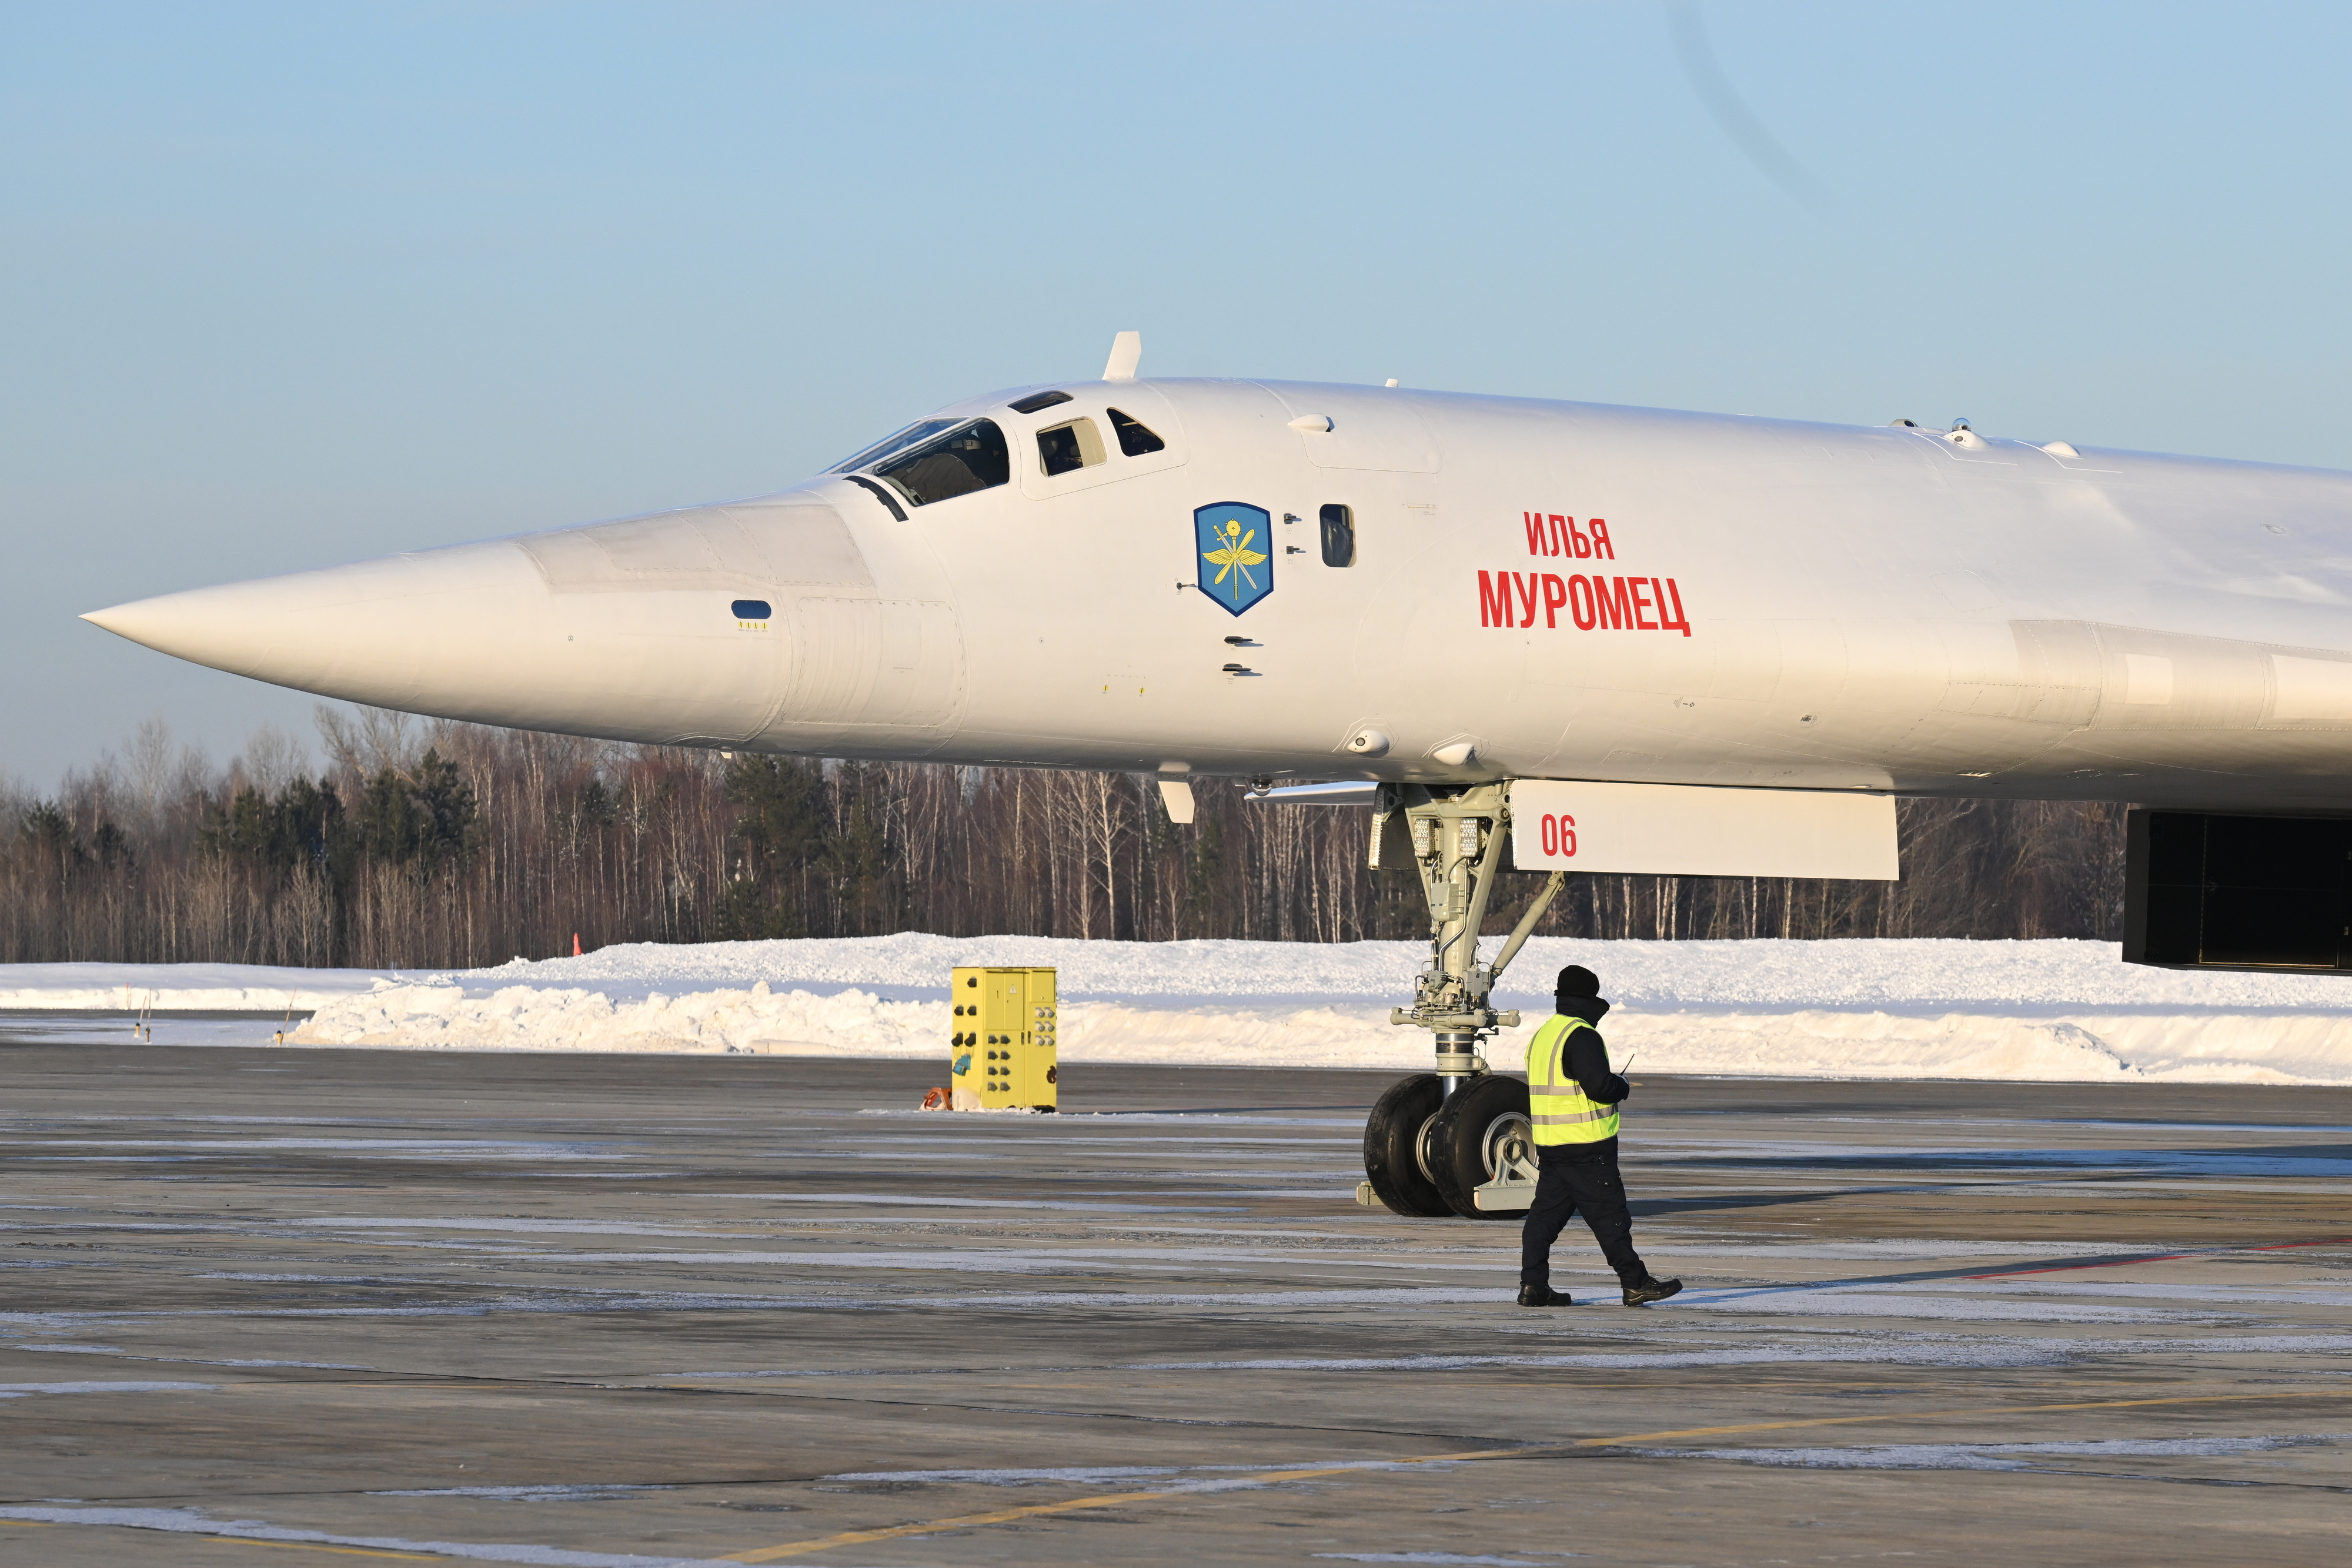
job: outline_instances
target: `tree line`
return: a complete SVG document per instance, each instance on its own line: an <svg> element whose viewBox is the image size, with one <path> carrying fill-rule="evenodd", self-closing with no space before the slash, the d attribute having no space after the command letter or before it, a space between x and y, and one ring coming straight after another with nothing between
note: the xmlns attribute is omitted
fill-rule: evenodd
<svg viewBox="0 0 2352 1568"><path fill-rule="evenodd" d="M175 742L160 718L45 797L0 785L0 961L221 962L376 967L474 967L622 943L928 932L1146 939L1234 937L1324 942L1426 936L1427 916L1412 871L1367 871L1368 810L1251 803L1236 781L1197 779L1195 822L1171 824L1147 776L805 759L609 743L320 706L320 767L306 746L266 728L226 766ZM1905 875L1898 883L1577 874L1538 929L1547 934L1606 937L2116 936L2122 912L2121 805L1905 799L1896 803ZM1506 930L1542 883L1534 873L1506 874L1488 926Z"/></svg>

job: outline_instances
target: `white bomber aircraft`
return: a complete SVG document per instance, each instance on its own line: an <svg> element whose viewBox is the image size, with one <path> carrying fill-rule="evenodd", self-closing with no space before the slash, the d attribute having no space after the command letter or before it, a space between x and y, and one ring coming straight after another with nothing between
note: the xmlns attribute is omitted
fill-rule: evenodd
<svg viewBox="0 0 2352 1568"><path fill-rule="evenodd" d="M1139 338L1120 333L1102 379L993 393L947 407L784 493L150 598L85 618L176 657L336 698L482 723L636 741L836 757L1151 772L1172 815L1189 821L1192 775L1249 777L1268 798L1370 803L1372 864L1418 867L1432 911L1432 955L1395 1021L1432 1031L1436 1061L1384 1095L1366 1131L1368 1189L1400 1213L1502 1215L1525 1207L1531 1180L1524 1083L1486 1071L1480 1042L1517 1020L1487 996L1568 871L1892 878L1895 794L2132 800L2126 957L2186 967L2352 968L2352 474L2001 440L1966 426L1864 428L1358 386L1136 378ZM1507 865L1557 873L1491 964L1475 953L1495 872Z"/></svg>

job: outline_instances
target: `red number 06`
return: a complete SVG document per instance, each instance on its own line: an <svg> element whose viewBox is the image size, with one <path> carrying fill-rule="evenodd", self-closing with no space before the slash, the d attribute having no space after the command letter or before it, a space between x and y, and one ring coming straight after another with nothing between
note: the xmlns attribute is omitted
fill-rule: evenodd
<svg viewBox="0 0 2352 1568"><path fill-rule="evenodd" d="M1565 814L1544 814L1539 819L1539 831L1542 852L1547 856L1573 857L1577 852L1574 817Z"/></svg>

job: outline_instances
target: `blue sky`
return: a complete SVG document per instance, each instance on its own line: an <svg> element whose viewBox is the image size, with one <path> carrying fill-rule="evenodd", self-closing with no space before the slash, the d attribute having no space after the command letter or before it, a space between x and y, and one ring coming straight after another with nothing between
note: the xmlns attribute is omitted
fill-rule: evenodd
<svg viewBox="0 0 2352 1568"><path fill-rule="evenodd" d="M1114 330L1142 330L1146 371L1371 382L1865 423L1965 416L1993 434L2352 467L2344 397L2349 8L1703 4L1674 20L1661 5L45 5L0 2L0 356L1 772L44 789L157 713L224 759L265 721L307 737L311 699L164 659L75 621L79 611L148 594L424 546L782 487L923 409L981 389L1097 372Z"/></svg>

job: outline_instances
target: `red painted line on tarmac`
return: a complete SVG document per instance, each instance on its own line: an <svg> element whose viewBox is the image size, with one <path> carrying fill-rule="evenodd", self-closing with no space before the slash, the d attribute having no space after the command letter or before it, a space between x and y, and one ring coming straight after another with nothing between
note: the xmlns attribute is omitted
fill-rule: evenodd
<svg viewBox="0 0 2352 1568"><path fill-rule="evenodd" d="M2136 1257L2084 1263L2020 1269L1962 1276L1970 1280L1987 1280L2059 1271L2075 1271L2228 1254L2238 1252L2255 1252L2319 1247L2352 1245L2352 1237L2319 1240L2209 1249Z"/></svg>

